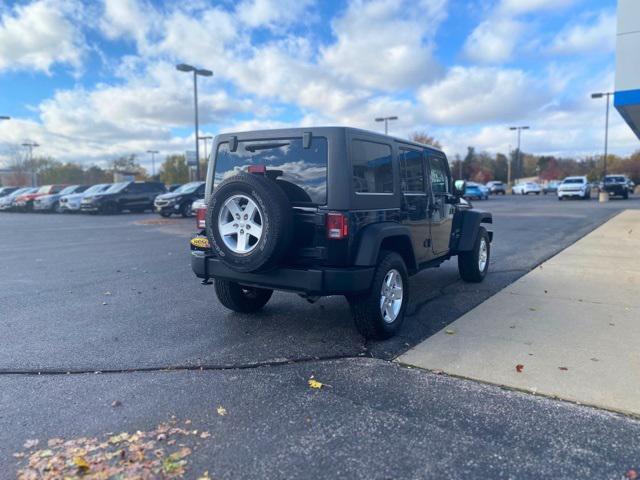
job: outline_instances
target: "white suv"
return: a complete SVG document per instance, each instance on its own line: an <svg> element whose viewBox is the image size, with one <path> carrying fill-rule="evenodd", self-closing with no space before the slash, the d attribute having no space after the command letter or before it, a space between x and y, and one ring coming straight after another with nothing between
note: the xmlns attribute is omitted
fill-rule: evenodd
<svg viewBox="0 0 640 480"><path fill-rule="evenodd" d="M558 187L557 194L559 200L562 200L566 197L575 197L587 200L591 198L591 188L586 176L566 177Z"/></svg>

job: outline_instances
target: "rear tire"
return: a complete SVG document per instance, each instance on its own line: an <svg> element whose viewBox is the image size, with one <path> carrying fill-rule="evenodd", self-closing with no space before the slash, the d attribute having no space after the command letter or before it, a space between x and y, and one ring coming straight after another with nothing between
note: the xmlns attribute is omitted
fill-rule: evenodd
<svg viewBox="0 0 640 480"><path fill-rule="evenodd" d="M161 217L166 218L167 218L171 217L172 213L171 212L161 211L159 213Z"/></svg>
<svg viewBox="0 0 640 480"><path fill-rule="evenodd" d="M489 268L490 254L490 241L488 233L484 227L480 227L477 236L476 241L472 250L465 252L461 252L458 256L458 268L460 276L465 282L478 283L483 281Z"/></svg>
<svg viewBox="0 0 640 480"><path fill-rule="evenodd" d="M220 279L215 279L214 287L218 299L223 306L233 311L241 313L250 313L255 312L263 308L270 299L273 293L273 290L254 287L243 286L237 283Z"/></svg>
<svg viewBox="0 0 640 480"><path fill-rule="evenodd" d="M119 212L119 209L117 204L113 202L109 202L104 205L100 208L100 213L107 215L111 215L115 214Z"/></svg>
<svg viewBox="0 0 640 480"><path fill-rule="evenodd" d="M385 339L394 335L400 330L408 302L409 284L409 279L405 263L399 253L388 251L380 251L379 261L375 272L370 290L366 293L347 297L355 325L360 334L367 339Z"/></svg>

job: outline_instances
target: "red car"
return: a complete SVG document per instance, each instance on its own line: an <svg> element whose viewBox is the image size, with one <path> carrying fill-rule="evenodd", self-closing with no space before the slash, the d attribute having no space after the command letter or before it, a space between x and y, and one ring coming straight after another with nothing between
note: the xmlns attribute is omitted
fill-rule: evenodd
<svg viewBox="0 0 640 480"><path fill-rule="evenodd" d="M15 208L19 211L33 211L34 200L39 197L58 193L68 185L45 185L41 186L36 192L21 195L16 198L14 204Z"/></svg>

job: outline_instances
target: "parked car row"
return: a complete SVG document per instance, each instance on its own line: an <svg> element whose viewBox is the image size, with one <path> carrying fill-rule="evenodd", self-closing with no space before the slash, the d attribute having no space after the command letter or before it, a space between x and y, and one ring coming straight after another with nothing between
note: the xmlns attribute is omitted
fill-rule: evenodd
<svg viewBox="0 0 640 480"><path fill-rule="evenodd" d="M113 214L126 211L133 212L154 211L165 217L177 214L187 217L192 215L192 202L204 197L204 182L192 182L175 187L173 192L169 192L163 183L150 181L127 181L92 185L46 185L39 187L0 187L0 211L41 212L71 213L75 212Z"/></svg>

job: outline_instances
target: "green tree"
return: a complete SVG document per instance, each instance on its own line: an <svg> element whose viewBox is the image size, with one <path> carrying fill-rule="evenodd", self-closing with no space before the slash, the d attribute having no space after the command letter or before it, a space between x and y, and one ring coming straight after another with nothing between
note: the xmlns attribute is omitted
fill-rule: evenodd
<svg viewBox="0 0 640 480"><path fill-rule="evenodd" d="M112 161L112 167L111 169L113 173L118 172L130 172L135 173L136 180L144 180L148 178L148 174L146 170L137 162L135 154L128 155L122 156Z"/></svg>
<svg viewBox="0 0 640 480"><path fill-rule="evenodd" d="M166 157L160 168L160 177L161 181L168 185L176 183L185 183L189 181L189 169L187 165L185 155L171 155Z"/></svg>

